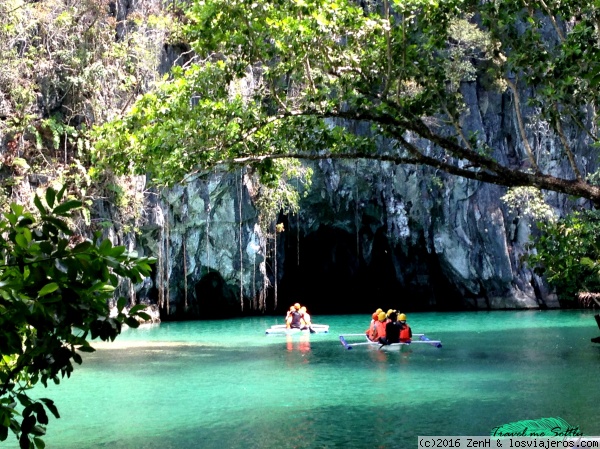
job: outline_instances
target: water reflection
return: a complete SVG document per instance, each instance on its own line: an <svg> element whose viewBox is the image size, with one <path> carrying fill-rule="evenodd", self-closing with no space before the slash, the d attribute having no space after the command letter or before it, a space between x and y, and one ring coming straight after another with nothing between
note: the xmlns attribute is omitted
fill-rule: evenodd
<svg viewBox="0 0 600 449"><path fill-rule="evenodd" d="M310 343L310 335L301 335L297 338L291 335L286 335L286 348L288 352L297 351L304 353L310 352L311 348Z"/></svg>

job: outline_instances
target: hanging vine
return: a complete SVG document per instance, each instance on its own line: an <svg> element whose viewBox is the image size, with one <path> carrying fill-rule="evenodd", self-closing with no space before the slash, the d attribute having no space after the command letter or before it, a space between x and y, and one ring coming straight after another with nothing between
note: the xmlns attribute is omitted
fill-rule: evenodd
<svg viewBox="0 0 600 449"><path fill-rule="evenodd" d="M163 227L160 227L157 249L158 254L157 255L158 260L157 263L157 273L156 280L158 295L158 305L161 310L164 306L164 292L163 288L164 284L163 279L163 269L164 255L163 251L164 243L164 232Z"/></svg>
<svg viewBox="0 0 600 449"><path fill-rule="evenodd" d="M166 293L166 313L168 317L170 310L170 293L169 289L170 273L169 241L170 237L169 222L169 213L170 207L167 207L167 213L165 219L165 265L164 263L165 268L164 281Z"/></svg>
<svg viewBox="0 0 600 449"><path fill-rule="evenodd" d="M184 312L187 311L188 306L187 303L188 294L187 273L187 261L186 246L186 242L185 235L184 235L182 243L183 259L183 268L184 274L183 272L184 288Z"/></svg>
<svg viewBox="0 0 600 449"><path fill-rule="evenodd" d="M240 307L242 312L244 308L243 301L243 253L242 214L243 183L243 167L240 170L240 177L239 186L236 176L236 190L238 197L239 221L239 244L240 266L239 274L240 280L239 279L240 287Z"/></svg>
<svg viewBox="0 0 600 449"><path fill-rule="evenodd" d="M356 241L356 253L358 259L360 252L360 238L359 234L360 230L359 215L359 201L358 188L356 183L355 186L355 219ZM355 171L354 178L358 180L358 161L356 161L355 166Z"/></svg>
<svg viewBox="0 0 600 449"><path fill-rule="evenodd" d="M299 268L300 264L300 245L299 241L300 231L300 216L299 207L298 205L298 210L296 214L297 220L296 235L297 239L296 243L297 247L297 265ZM296 178L296 190L299 191L299 178Z"/></svg>
<svg viewBox="0 0 600 449"><path fill-rule="evenodd" d="M303 187L309 186L311 182L312 169L304 166L298 160L278 160L273 162L281 174L274 183L261 183L255 203L258 210L258 220L260 228L265 236L265 240L272 239L274 243L273 254L274 263L273 268L274 307L277 308L277 287L278 281L277 258L277 232L284 232L283 223L277 223L277 219L280 213L287 214L293 214L298 213L301 194L298 188L301 183Z"/></svg>
<svg viewBox="0 0 600 449"><path fill-rule="evenodd" d="M257 301L256 294L256 287L255 289L256 283L256 253L254 253L253 256L253 270L252 291L252 296L253 308L256 310L259 305L256 301Z"/></svg>
<svg viewBox="0 0 600 449"><path fill-rule="evenodd" d="M206 223L206 243L207 265L207 273L209 273L211 264L210 261L210 219L211 211L210 194L210 190L208 193L208 203L206 207L207 216ZM207 183L207 189L211 185Z"/></svg>
<svg viewBox="0 0 600 449"><path fill-rule="evenodd" d="M277 307L278 295L278 286L277 253L277 235L279 223L275 227L275 231L273 234L274 243L273 246L273 251L274 257L273 255L274 265L274 309L278 308ZM282 233L283 231L283 224L282 226Z"/></svg>
<svg viewBox="0 0 600 449"><path fill-rule="evenodd" d="M136 305L136 294L133 281L131 280L129 280L129 288L130 306L132 307Z"/></svg>

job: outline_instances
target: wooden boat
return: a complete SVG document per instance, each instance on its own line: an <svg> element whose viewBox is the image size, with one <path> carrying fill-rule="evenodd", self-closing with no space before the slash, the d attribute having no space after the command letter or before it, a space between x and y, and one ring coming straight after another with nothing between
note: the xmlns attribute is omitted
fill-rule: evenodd
<svg viewBox="0 0 600 449"><path fill-rule="evenodd" d="M340 335L339 338L342 345L348 350L352 349L356 346L368 346L375 347L379 349L396 348L394 347L400 348L403 346L410 346L416 344L428 344L437 348L442 348L442 343L438 340L431 340L424 334L413 334L413 338L418 337L418 340L413 340L410 342L393 343L388 345L382 345L381 343L372 341L367 338L366 334L348 334L344 335ZM367 341L362 341L355 343L349 343L345 338L351 336L362 336Z"/></svg>
<svg viewBox="0 0 600 449"><path fill-rule="evenodd" d="M286 325L274 325L267 329L266 328L265 334L270 335L288 335L299 334L322 333L329 333L329 325L315 324L311 324L311 329L315 332L311 332L309 328L299 329L295 328L291 329L287 328Z"/></svg>

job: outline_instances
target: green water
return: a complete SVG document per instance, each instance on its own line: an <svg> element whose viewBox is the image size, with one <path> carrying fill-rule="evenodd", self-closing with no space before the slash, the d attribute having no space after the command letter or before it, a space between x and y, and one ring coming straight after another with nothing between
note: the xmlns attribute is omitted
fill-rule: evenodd
<svg viewBox="0 0 600 449"><path fill-rule="evenodd" d="M272 317L203 322L167 323L125 332L115 343L130 346L124 349L101 349L85 358L84 364L67 380L40 393L55 400L62 417L50 423L46 440L48 448L70 449L103 448L408 448L416 447L417 435L487 435L493 427L514 421L544 417L561 417L587 435L600 435L598 369L600 362L600 345L591 343L590 338L600 335L592 313L577 311L522 311L517 312L413 313L407 317L414 331L443 341L443 349L421 344L385 352L362 345L346 351L337 338L341 334L362 332L368 325L369 315L313 317L315 322L330 325L330 333L305 336L266 336L264 329L283 320Z"/></svg>

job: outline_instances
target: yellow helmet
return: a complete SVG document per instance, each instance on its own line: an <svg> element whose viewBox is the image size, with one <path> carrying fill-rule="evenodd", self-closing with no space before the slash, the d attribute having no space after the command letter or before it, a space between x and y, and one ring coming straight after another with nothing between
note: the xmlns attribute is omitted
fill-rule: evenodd
<svg viewBox="0 0 600 449"><path fill-rule="evenodd" d="M300 311L301 313L305 313L307 311L306 307L302 306L300 309Z"/></svg>
<svg viewBox="0 0 600 449"><path fill-rule="evenodd" d="M380 312L378 316L378 320L383 322L384 321L386 320L387 316L385 313L386 312L381 311L383 312Z"/></svg>
<svg viewBox="0 0 600 449"><path fill-rule="evenodd" d="M299 303L295 303L293 307L297 310L299 310L301 306L300 305Z"/></svg>
<svg viewBox="0 0 600 449"><path fill-rule="evenodd" d="M389 309L386 314L389 318L390 314L396 312L394 309Z"/></svg>
<svg viewBox="0 0 600 449"><path fill-rule="evenodd" d="M401 321L406 321L406 315L403 313L402 313L398 316L398 320Z"/></svg>
<svg viewBox="0 0 600 449"><path fill-rule="evenodd" d="M377 315L382 312L384 311L380 308L378 308L375 312Z"/></svg>

